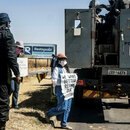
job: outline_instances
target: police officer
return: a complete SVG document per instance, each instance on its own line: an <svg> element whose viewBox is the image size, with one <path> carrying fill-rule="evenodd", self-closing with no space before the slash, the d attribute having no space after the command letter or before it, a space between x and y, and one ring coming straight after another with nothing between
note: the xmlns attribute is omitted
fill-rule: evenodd
<svg viewBox="0 0 130 130"><path fill-rule="evenodd" d="M20 77L19 68L17 62L17 58L15 44L13 36L9 29L10 23L11 22L9 17L8 14L4 13L0 13L0 130L5 130L6 121L8 121L9 117L9 98L10 80L10 69L8 68L11 68L14 73L16 77L16 82L19 83L20 83L21 78Z"/></svg>

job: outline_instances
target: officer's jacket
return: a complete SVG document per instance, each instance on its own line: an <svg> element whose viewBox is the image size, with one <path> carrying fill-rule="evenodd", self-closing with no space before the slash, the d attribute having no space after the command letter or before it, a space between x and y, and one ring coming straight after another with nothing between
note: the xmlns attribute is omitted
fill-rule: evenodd
<svg viewBox="0 0 130 130"><path fill-rule="evenodd" d="M12 34L9 29L10 28L5 27L1 27L0 30L0 84L3 83L7 83L8 77L9 68L11 68L15 75L16 76L17 76L21 73L19 73L19 68L17 62L16 47L14 39Z"/></svg>

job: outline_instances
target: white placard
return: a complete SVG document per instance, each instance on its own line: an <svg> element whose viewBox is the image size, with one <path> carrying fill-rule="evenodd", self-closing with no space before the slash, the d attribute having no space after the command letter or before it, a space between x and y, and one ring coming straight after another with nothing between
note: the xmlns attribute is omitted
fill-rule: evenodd
<svg viewBox="0 0 130 130"><path fill-rule="evenodd" d="M20 73L20 77L23 77L28 76L28 58L17 58L17 60L19 67ZM15 77L14 73L12 71L12 77Z"/></svg>
<svg viewBox="0 0 130 130"><path fill-rule="evenodd" d="M65 97L65 100L67 100L74 97L74 89L76 85L77 79L77 75L74 73L67 73L63 74L62 72L61 77L61 84L62 92Z"/></svg>

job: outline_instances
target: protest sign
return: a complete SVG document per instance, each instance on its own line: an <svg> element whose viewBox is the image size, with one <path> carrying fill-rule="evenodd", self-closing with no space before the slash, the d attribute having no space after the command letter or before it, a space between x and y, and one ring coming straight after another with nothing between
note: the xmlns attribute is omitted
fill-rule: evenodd
<svg viewBox="0 0 130 130"><path fill-rule="evenodd" d="M74 97L74 89L76 85L77 79L77 75L74 73L64 73L66 74L62 73L61 76L61 86L63 95L65 96L65 100L67 100Z"/></svg>
<svg viewBox="0 0 130 130"><path fill-rule="evenodd" d="M17 62L19 66L20 73L20 77L23 77L28 76L28 58L17 58ZM16 77L15 76L13 72L12 70L12 77Z"/></svg>

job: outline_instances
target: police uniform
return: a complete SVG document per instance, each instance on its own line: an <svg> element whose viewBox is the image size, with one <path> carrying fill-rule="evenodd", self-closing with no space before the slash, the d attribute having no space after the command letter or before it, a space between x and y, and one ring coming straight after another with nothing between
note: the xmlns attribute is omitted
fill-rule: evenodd
<svg viewBox="0 0 130 130"><path fill-rule="evenodd" d="M12 34L7 26L4 25L6 24L0 24L0 129L5 129L5 126L4 126L6 122L9 118L9 96L10 82L7 82L11 79L9 79L10 71L9 67L10 68L12 69L16 77L20 75L19 70L19 68L17 62L16 49L14 39ZM1 17L8 15L4 13L2 14L0 14ZM3 20L0 16L0 23Z"/></svg>

